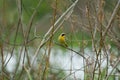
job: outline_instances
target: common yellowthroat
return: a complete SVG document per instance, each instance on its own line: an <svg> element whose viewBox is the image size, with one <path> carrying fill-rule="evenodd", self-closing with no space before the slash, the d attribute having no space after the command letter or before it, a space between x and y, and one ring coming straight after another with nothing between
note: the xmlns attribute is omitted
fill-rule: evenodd
<svg viewBox="0 0 120 80"><path fill-rule="evenodd" d="M58 38L58 42L59 40L60 44L66 47L68 47L67 42L66 44L66 40L65 33L61 33L59 37Z"/></svg>

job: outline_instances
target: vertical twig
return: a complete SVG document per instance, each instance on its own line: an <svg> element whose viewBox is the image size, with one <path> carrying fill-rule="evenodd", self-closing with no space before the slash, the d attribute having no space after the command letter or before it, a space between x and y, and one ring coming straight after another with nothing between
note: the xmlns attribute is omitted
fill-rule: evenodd
<svg viewBox="0 0 120 80"><path fill-rule="evenodd" d="M1 41L0 44L0 48L2 60L1 59L2 63L2 68L1 66L2 72L2 79L4 80L4 73L3 75L4 71L4 58L3 49L3 45Z"/></svg>
<svg viewBox="0 0 120 80"><path fill-rule="evenodd" d="M102 58L101 58L101 54L100 54L104 44L104 41L102 36L103 32L102 24L104 16L103 12L104 4L104 0L99 0L101 1L98 1L99 6L98 9L98 14L97 12L98 16L98 22L100 23L98 23L100 27L100 36L99 47L99 51L98 55L100 55L99 57L100 57L99 61L100 61L98 65L99 70L98 79L100 80L101 78L101 62Z"/></svg>
<svg viewBox="0 0 120 80"><path fill-rule="evenodd" d="M46 80L48 69L49 65L49 61L50 57L52 44L54 32L54 27L55 27L54 23L55 25L57 11L57 2L58 4L57 0L55 0L54 11L53 16L53 20L52 25L54 26L50 26L52 27L51 30L52 28L50 35L51 35L50 38L48 46L48 55L46 61L45 70L44 68L43 76L42 80Z"/></svg>
<svg viewBox="0 0 120 80"><path fill-rule="evenodd" d="M0 50L2 59L1 62L2 60L2 65L1 69L2 73L2 79L4 80L4 73L3 75L4 71L4 59L3 48L3 44L1 40L0 43ZM5 19L6 13L6 1L4 0L3 1L2 14L3 14L2 17L2 22L4 27L6 24L6 20L5 22L6 17ZM0 36L2 36L2 33L0 31Z"/></svg>
<svg viewBox="0 0 120 80"><path fill-rule="evenodd" d="M94 80L95 72L96 67L98 59L97 50L96 49L95 42L94 38L95 39L93 32L93 28L91 24L90 17L90 16L89 3L88 3L86 8L87 12L86 14L87 14L88 21L90 29L91 36L92 40L93 50L95 51L96 55L96 60L93 71L92 76L92 80Z"/></svg>
<svg viewBox="0 0 120 80"><path fill-rule="evenodd" d="M19 20L17 28L16 39L17 37L18 31L19 29L22 25L22 5L21 7L22 3L22 0L16 0L16 2L18 10L18 18ZM13 76L14 79L16 77L16 73L18 69L20 60L20 58L17 66L16 65L15 74ZM15 41L14 45L14 47L16 43ZM21 48L21 50L22 50L22 49ZM20 53L20 55L21 55L21 54Z"/></svg>

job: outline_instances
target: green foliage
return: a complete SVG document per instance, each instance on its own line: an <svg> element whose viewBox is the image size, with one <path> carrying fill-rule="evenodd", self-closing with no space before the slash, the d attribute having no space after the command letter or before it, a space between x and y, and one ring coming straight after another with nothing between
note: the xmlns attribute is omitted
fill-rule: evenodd
<svg viewBox="0 0 120 80"><path fill-rule="evenodd" d="M28 1L24 0L23 3L23 18L24 20L22 21L28 22L32 15L35 9L36 11L37 9L37 13L35 17L35 20L39 20L45 15L51 12L52 10L51 6L50 5L47 0L45 0L41 1L41 3L39 7L37 8L39 0L35 1L32 0Z"/></svg>
<svg viewBox="0 0 120 80"><path fill-rule="evenodd" d="M105 0L105 10L108 10L106 11L111 12L114 8L114 7L116 4L118 0Z"/></svg>
<svg viewBox="0 0 120 80"><path fill-rule="evenodd" d="M101 79L103 79L107 76L106 73L106 68L104 68L101 73Z"/></svg>

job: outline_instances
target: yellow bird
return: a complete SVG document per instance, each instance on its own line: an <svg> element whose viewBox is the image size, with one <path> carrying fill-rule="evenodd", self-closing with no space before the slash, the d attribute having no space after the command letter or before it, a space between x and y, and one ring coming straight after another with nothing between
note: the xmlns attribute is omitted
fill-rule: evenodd
<svg viewBox="0 0 120 80"><path fill-rule="evenodd" d="M59 43L60 41L60 44L66 47L68 47L67 43L66 42L65 33L64 33L60 34L60 36L58 38Z"/></svg>

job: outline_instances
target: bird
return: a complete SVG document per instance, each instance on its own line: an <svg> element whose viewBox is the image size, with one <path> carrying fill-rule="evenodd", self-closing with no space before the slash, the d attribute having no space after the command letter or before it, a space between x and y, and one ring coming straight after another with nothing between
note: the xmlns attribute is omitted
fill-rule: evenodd
<svg viewBox="0 0 120 80"><path fill-rule="evenodd" d="M58 38L58 40L60 43L62 45L66 47L68 47L67 42L66 44L66 39L65 35L67 35L65 33L61 33Z"/></svg>

